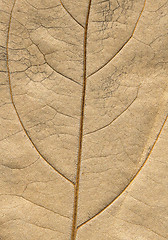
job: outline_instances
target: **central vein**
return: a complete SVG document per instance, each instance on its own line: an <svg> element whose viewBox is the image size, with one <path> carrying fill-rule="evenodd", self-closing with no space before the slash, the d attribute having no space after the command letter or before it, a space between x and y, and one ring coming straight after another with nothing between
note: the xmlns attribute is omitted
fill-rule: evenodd
<svg viewBox="0 0 168 240"><path fill-rule="evenodd" d="M80 126L79 145L78 156L77 167L76 180L74 194L74 202L73 217L72 232L71 236L71 240L75 240L76 239L77 227L77 217L78 207L79 189L80 171L81 167L81 163L82 147L83 134L84 112L85 104L86 86L86 65L87 47L87 39L88 27L88 23L91 5L91 0L89 0L88 12L87 13L86 21L84 35L84 48L83 67L83 88L82 92L81 111Z"/></svg>

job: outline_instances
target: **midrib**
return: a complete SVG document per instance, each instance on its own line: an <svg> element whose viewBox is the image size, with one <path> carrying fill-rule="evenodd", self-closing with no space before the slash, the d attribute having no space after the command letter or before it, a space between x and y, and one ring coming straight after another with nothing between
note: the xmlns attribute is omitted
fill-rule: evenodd
<svg viewBox="0 0 168 240"><path fill-rule="evenodd" d="M84 46L83 73L83 87L82 92L81 109L80 128L79 140L78 159L77 164L76 179L74 193L74 202L73 217L72 232L71 236L71 240L75 240L76 239L77 227L77 218L78 206L79 188L80 175L81 163L82 148L83 134L84 113L85 108L85 104L86 86L86 67L87 49L87 41L88 23L91 5L91 0L89 0L88 10L86 19L84 35Z"/></svg>

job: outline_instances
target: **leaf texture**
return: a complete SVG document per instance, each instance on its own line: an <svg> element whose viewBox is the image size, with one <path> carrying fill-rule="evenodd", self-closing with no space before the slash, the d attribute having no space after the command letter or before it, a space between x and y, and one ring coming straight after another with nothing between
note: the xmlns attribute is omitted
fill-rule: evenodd
<svg viewBox="0 0 168 240"><path fill-rule="evenodd" d="M1 216L0 239L5 240L27 239L32 240L99 240L153 239L160 240L168 238L167 212L165 210L167 206L167 137L168 83L167 78L168 70L167 66L168 56L167 48L168 40L168 2L164 0L109 0L105 1L93 0L48 0L0 0L0 32L0 74L1 84L0 119L1 123L0 150L1 172L0 187Z"/></svg>

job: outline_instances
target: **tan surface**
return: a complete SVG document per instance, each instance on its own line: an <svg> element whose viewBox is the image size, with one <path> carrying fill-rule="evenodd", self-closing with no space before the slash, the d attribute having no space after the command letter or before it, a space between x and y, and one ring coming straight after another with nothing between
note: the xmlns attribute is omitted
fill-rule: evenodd
<svg viewBox="0 0 168 240"><path fill-rule="evenodd" d="M142 240L157 240L168 239L168 179L167 161L168 157L168 124L167 120L168 104L168 66L168 2L164 0L110 0L106 1L92 0L73 1L69 0L0 0L0 134L0 240Z"/></svg>

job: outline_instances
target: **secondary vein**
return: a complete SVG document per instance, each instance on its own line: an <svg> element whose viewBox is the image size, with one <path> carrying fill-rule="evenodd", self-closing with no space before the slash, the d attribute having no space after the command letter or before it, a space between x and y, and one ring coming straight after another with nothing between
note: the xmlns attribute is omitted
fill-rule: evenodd
<svg viewBox="0 0 168 240"><path fill-rule="evenodd" d="M17 110L16 106L14 102L13 96L11 83L11 79L9 65L9 38L11 26L12 16L13 12L16 2L16 0L15 0L12 7L9 20L9 24L7 34L6 50L7 62L7 69L9 84L9 88L11 100L13 106L19 121L26 135L30 141L34 148L44 161L55 171L62 177L70 183L74 185L74 183L68 178L64 175L51 164L40 152L37 148L33 141L32 140L23 124L23 123Z"/></svg>
<svg viewBox="0 0 168 240"><path fill-rule="evenodd" d="M135 174L131 179L130 181L123 189L113 200L97 213L93 216L84 222L80 224L77 228L78 229L86 224L98 216L102 213L114 203L128 188L139 174L146 164L153 151L154 148L159 138L166 123L168 118L168 114L167 113L165 120L164 120L162 125L153 144L148 154L147 155L147 156L142 164L138 170Z"/></svg>

